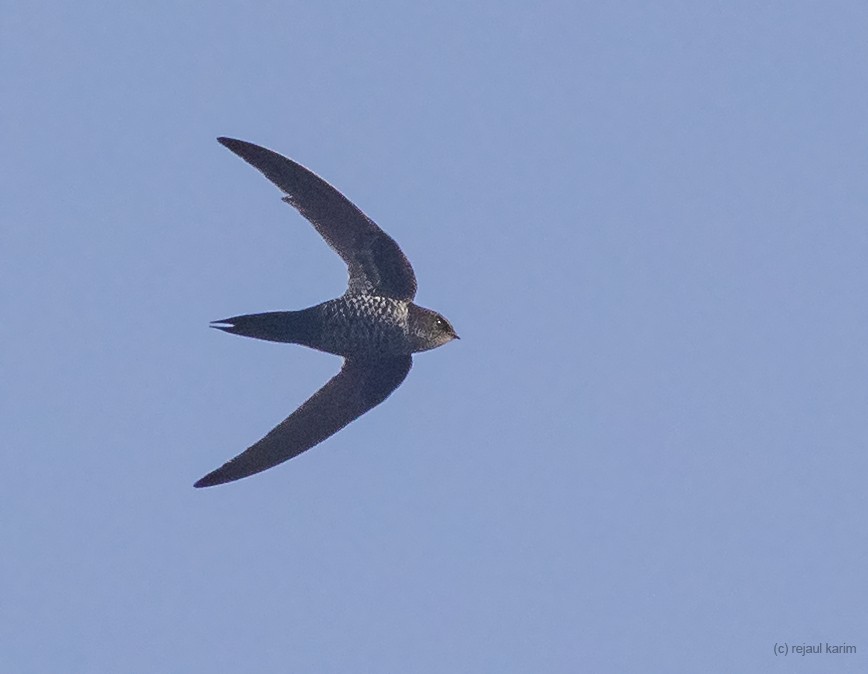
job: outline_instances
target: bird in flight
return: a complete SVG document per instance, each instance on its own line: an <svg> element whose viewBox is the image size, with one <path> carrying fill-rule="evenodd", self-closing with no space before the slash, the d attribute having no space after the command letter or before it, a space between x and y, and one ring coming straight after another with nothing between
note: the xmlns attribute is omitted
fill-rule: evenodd
<svg viewBox="0 0 868 674"><path fill-rule="evenodd" d="M349 276L347 291L340 297L303 310L241 315L211 323L213 327L229 333L276 342L296 343L345 358L340 372L262 439L195 483L194 487L208 487L234 481L265 470L290 459L320 443L386 399L403 382L412 365L412 353L430 350L459 337L443 315L413 303L417 286L413 268L394 240L336 189L303 166L275 152L248 142L222 137L218 141L265 175L286 195L282 199L300 212L347 264Z"/></svg>

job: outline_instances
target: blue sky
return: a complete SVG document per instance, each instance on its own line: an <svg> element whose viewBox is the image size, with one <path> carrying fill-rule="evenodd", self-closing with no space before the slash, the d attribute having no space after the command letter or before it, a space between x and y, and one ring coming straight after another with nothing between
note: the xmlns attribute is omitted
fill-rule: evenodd
<svg viewBox="0 0 868 674"><path fill-rule="evenodd" d="M2 179L0 250L3 469L0 631L7 671L594 672L847 672L868 668L868 496L868 226L868 7L858 2L397 3L84 3L6 3L0 24ZM214 141L219 134L250 140L296 159L332 182L401 244L420 279L417 300L450 318L463 340L418 356L408 379L388 401L312 451L262 475L222 487L194 491L191 483L263 435L339 369L340 359L298 347L242 339L207 329L209 321L241 313L302 308L343 292L344 265L266 180ZM821 643L856 645L858 653L774 656L774 646Z"/></svg>

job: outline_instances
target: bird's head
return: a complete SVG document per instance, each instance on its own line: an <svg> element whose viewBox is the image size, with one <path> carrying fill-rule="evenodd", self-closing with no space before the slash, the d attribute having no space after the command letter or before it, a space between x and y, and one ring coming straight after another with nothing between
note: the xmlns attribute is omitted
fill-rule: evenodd
<svg viewBox="0 0 868 674"><path fill-rule="evenodd" d="M409 308L409 327L416 351L425 351L441 346L459 337L448 320L438 312L411 304Z"/></svg>

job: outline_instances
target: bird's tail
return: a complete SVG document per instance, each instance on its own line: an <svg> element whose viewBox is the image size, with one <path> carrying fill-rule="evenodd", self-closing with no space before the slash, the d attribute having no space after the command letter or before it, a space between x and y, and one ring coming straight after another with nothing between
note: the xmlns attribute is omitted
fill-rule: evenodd
<svg viewBox="0 0 868 674"><path fill-rule="evenodd" d="M271 312L243 315L212 322L211 327L233 334L275 342L294 343L308 345L316 338L315 334L317 321L310 315L309 310L295 311Z"/></svg>

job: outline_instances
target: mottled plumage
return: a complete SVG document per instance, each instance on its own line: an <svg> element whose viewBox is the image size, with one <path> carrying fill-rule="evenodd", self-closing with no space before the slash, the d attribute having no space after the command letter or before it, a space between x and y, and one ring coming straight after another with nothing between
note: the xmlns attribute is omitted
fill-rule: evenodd
<svg viewBox="0 0 868 674"><path fill-rule="evenodd" d="M348 289L343 296L303 310L243 315L215 322L211 326L230 333L272 341L295 343L345 357L341 371L265 437L228 462L196 482L195 487L211 486L247 477L285 461L318 444L384 400L402 383L412 364L412 353L436 348L458 337L451 326L439 313L413 304L417 284L411 265L395 242L332 186L302 166L270 150L239 140L219 137L218 141L264 174L287 195L282 199L297 209L311 223L348 266Z"/></svg>

